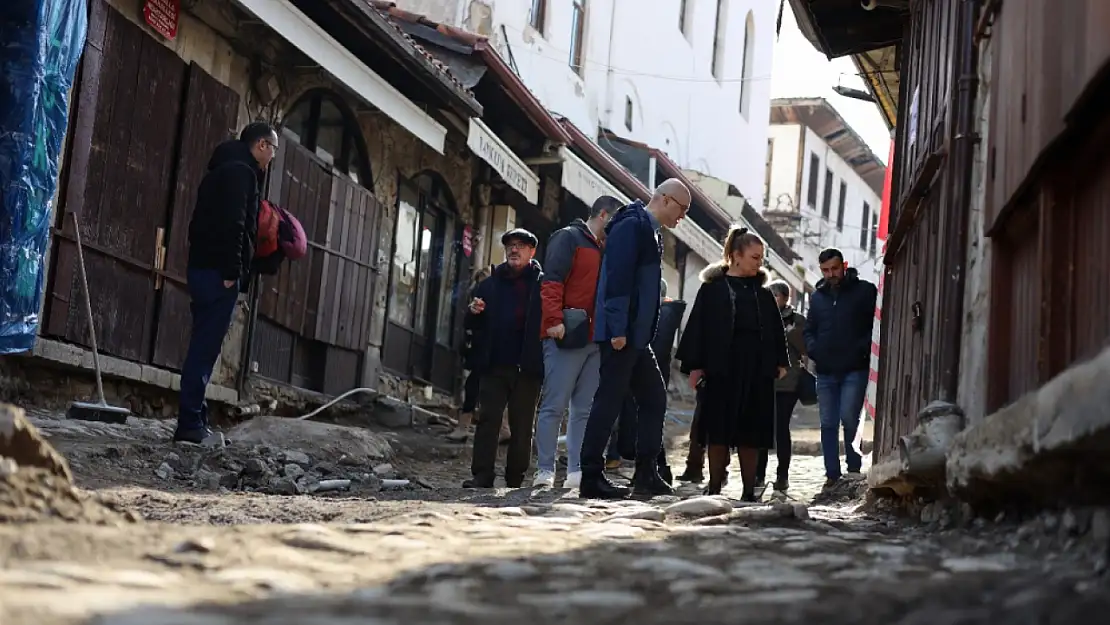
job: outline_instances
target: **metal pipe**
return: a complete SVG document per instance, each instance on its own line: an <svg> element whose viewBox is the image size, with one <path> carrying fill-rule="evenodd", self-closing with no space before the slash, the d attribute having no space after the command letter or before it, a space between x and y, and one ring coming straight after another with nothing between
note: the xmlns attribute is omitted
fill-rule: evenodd
<svg viewBox="0 0 1110 625"><path fill-rule="evenodd" d="M952 160L948 171L950 175L958 176L957 183L952 186L953 196L945 227L949 248L946 253L943 279L952 281L944 305L943 331L944 339L942 378L943 400L956 403L959 387L968 237L967 233L971 215L972 167L978 138L974 131L975 105L978 86L978 48L975 41L979 0L962 0L960 4L959 27L959 52L957 56L955 102L955 134L952 140Z"/></svg>

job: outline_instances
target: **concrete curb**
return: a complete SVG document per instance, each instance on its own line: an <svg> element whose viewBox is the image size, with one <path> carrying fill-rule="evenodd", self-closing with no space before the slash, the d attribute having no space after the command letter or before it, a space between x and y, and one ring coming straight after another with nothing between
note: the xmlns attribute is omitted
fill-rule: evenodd
<svg viewBox="0 0 1110 625"><path fill-rule="evenodd" d="M972 504L991 504L1006 501L1045 505L1069 501L1110 502L1110 492L1104 488L1110 472L1105 459L1110 451L1110 348L1106 348L1093 360L1071 367L1037 390L1023 397L1013 404L985 418L983 422L958 434L949 451L946 466L947 486L950 493Z"/></svg>

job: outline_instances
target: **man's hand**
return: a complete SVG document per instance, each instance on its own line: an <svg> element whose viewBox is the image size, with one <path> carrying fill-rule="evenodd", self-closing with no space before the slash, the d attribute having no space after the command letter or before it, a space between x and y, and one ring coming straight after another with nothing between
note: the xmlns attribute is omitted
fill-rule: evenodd
<svg viewBox="0 0 1110 625"><path fill-rule="evenodd" d="M224 280L223 283L224 288L227 289L231 288L236 284L236 280Z"/></svg>
<svg viewBox="0 0 1110 625"><path fill-rule="evenodd" d="M778 367L778 372L777 379L781 380L782 379L787 376L787 369L783 367Z"/></svg>
<svg viewBox="0 0 1110 625"><path fill-rule="evenodd" d="M469 305L469 311L473 314L479 314L483 312L485 308L485 302L480 298L474 298Z"/></svg>
<svg viewBox="0 0 1110 625"><path fill-rule="evenodd" d="M550 338L559 339L564 338L565 334L565 325L561 323L551 327L547 330L547 334Z"/></svg>
<svg viewBox="0 0 1110 625"><path fill-rule="evenodd" d="M616 337L612 338L610 342L613 349L617 351L622 350L625 346L627 341L626 337Z"/></svg>
<svg viewBox="0 0 1110 625"><path fill-rule="evenodd" d="M703 370L697 369L699 370L693 370L689 375L689 384L691 389L696 391L699 381L703 378L704 374Z"/></svg>

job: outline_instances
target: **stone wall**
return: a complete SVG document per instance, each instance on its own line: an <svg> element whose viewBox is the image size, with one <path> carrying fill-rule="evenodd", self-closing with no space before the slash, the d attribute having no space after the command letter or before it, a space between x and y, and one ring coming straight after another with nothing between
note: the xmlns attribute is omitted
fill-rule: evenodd
<svg viewBox="0 0 1110 625"><path fill-rule="evenodd" d="M979 90L976 105L975 131L980 135L973 163L971 207L968 228L968 247L965 267L966 275L964 302L964 316L961 341L960 376L957 402L965 412L969 427L978 424L986 415L986 401L988 354L989 290L990 286L991 240L983 236L985 207L987 196L987 154L983 147L988 144L991 73L991 39L986 38L980 49Z"/></svg>

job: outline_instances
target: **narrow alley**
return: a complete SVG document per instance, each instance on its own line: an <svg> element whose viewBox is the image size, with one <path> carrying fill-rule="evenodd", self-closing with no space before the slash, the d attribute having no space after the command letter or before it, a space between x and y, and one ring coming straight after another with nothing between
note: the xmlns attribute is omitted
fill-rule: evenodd
<svg viewBox="0 0 1110 625"><path fill-rule="evenodd" d="M572 623L587 619L615 622L680 623L690 622L870 624L1074 623L1110 605L1103 553L1095 548L1110 530L1107 510L1075 510L1065 514L961 521L959 508L924 510L920 523L865 501L862 481L812 500L823 469L818 456L798 456L793 471L798 500L770 497L763 504L744 504L731 486L721 497L700 497L695 486L683 486L676 497L616 502L586 501L565 490L503 489L470 492L454 487L466 470L467 449L442 440L442 426L395 432L288 420L277 436L297 435L296 441L274 446L261 427L240 429L270 444L239 442L219 451L166 442L166 424L138 418L126 426L67 421L48 410L32 410L29 419L69 460L77 484L89 490L79 496L19 483L8 473L0 492L0 578L0 621L8 625L166 625L398 623ZM322 478L351 479L349 490L339 493L307 492ZM673 462L682 461L682 443L674 442Z"/></svg>

